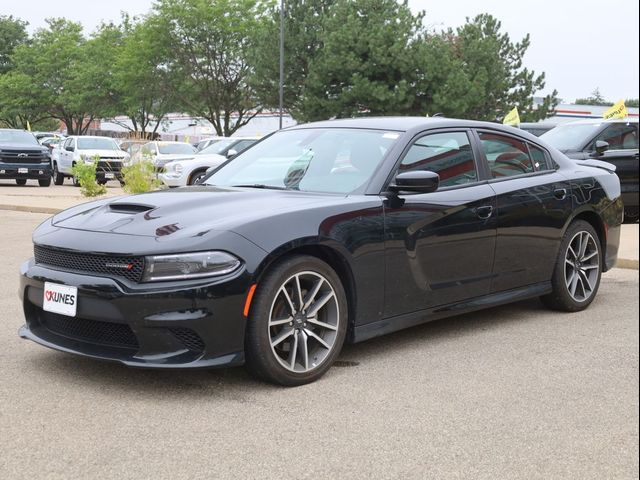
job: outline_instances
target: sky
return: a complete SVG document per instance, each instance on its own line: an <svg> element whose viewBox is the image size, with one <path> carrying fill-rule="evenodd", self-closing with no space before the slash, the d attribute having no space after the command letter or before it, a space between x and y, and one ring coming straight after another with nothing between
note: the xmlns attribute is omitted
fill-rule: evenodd
<svg viewBox="0 0 640 480"><path fill-rule="evenodd" d="M557 89L561 99L571 103L577 98L589 96L596 87L610 101L639 97L639 0L540 0L534 1L512 0L408 0L413 11L426 11L425 24L432 29L442 29L462 25L466 18L482 13L490 13L502 22L503 31L507 32L513 41L521 40L528 32L531 38L531 45L524 59L525 66L537 72L545 72L547 83L542 95ZM81 23L89 33L103 20L119 20L121 10L133 15L147 13L153 0L19 0L0 0L0 15L13 15L29 22L29 31L45 26L45 19L51 17L64 17Z"/></svg>

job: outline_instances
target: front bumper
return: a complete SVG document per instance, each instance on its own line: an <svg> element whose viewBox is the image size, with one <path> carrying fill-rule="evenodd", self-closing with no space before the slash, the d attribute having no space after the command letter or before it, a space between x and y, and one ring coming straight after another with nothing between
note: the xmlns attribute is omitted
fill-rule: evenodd
<svg viewBox="0 0 640 480"><path fill-rule="evenodd" d="M186 181L186 177L182 176L178 177L168 175L165 173L159 173L158 177L166 186L171 187L177 187L186 186L187 182Z"/></svg>
<svg viewBox="0 0 640 480"><path fill-rule="evenodd" d="M43 179L50 178L52 174L52 169L50 163L22 164L6 163L2 162L0 165L0 179Z"/></svg>
<svg viewBox="0 0 640 480"><path fill-rule="evenodd" d="M168 283L164 286L135 284L106 277L59 271L37 264L32 259L22 264L19 296L23 301L26 323L19 331L20 336L52 349L99 359L114 361L130 366L150 368L204 368L232 366L244 363L244 339L245 319L242 312L245 297L249 284L248 275L241 270L230 277L205 284ZM42 307L45 281L78 287L77 313L75 318L43 311Z"/></svg>

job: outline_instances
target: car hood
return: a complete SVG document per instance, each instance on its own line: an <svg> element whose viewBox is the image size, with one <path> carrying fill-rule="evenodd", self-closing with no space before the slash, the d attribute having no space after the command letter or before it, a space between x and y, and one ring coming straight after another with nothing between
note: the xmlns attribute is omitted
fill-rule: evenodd
<svg viewBox="0 0 640 480"><path fill-rule="evenodd" d="M210 231L230 231L272 215L297 211L315 204L334 204L344 201L344 196L291 191L266 190L246 188L224 188L203 186L181 188L99 201L77 206L55 216L52 221L53 225L60 228L115 234L155 237L165 239L172 239L203 236Z"/></svg>
<svg viewBox="0 0 640 480"><path fill-rule="evenodd" d="M31 152L35 153L36 152L40 153L41 152L49 152L48 148L40 145L31 145L15 143L0 143L0 151L5 150L10 151Z"/></svg>
<svg viewBox="0 0 640 480"><path fill-rule="evenodd" d="M127 156L126 152L115 150L91 149L86 150L77 150L77 154L90 158L95 156L99 156L100 158L121 159L125 159Z"/></svg>

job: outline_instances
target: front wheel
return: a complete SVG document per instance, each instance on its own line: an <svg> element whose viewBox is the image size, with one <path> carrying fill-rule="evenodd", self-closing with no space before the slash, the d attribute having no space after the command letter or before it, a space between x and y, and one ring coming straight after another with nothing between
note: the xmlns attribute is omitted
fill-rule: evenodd
<svg viewBox="0 0 640 480"><path fill-rule="evenodd" d="M197 172L193 173L189 179L188 185L195 185L199 184L202 179L206 176L206 171L199 171L201 172Z"/></svg>
<svg viewBox="0 0 640 480"><path fill-rule="evenodd" d="M58 168L57 163L54 163L53 170L53 180L55 185L62 185L64 182L64 175L59 172Z"/></svg>
<svg viewBox="0 0 640 480"><path fill-rule="evenodd" d="M557 310L572 312L583 310L588 307L595 297L599 287L602 270L602 263L601 246L598 235L590 224L579 219L570 225L563 238L552 278L553 292L541 298L544 304L550 308Z"/></svg>
<svg viewBox="0 0 640 480"><path fill-rule="evenodd" d="M273 266L259 283L250 311L248 319L245 349L248 369L261 379L284 386L297 386L315 381L327 371L341 350L346 334L348 318L347 300L341 281L333 269L324 262L314 257L301 255L286 258Z"/></svg>
<svg viewBox="0 0 640 480"><path fill-rule="evenodd" d="M15 181L17 185L22 186L26 185L27 181L26 179L16 179Z"/></svg>
<svg viewBox="0 0 640 480"><path fill-rule="evenodd" d="M40 179L38 180L39 186L42 187L49 187L51 184L51 178L49 177L50 178Z"/></svg>

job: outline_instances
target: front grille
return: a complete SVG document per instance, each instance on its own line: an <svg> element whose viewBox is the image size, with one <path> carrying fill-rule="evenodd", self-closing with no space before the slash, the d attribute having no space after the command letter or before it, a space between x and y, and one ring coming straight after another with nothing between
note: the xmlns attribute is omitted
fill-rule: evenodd
<svg viewBox="0 0 640 480"><path fill-rule="evenodd" d="M49 158L47 154L40 152L10 152L4 151L0 156L0 162L4 163L21 164L34 164L47 163L49 162Z"/></svg>
<svg viewBox="0 0 640 480"><path fill-rule="evenodd" d="M53 333L70 338L97 344L138 349L138 340L129 325L116 323L105 322L66 316L44 311L41 318L42 325L48 330Z"/></svg>
<svg viewBox="0 0 640 480"><path fill-rule="evenodd" d="M104 161L102 160L98 162L97 166L97 170L100 170L108 172L120 172L121 170L121 162L119 161L112 161L114 162Z"/></svg>
<svg viewBox="0 0 640 480"><path fill-rule="evenodd" d="M125 278L133 282L140 282L144 271L144 257L132 256L119 256L96 254L79 253L73 252L35 245L34 249L35 263L59 268L63 270L82 272L87 272L109 277L116 276Z"/></svg>
<svg viewBox="0 0 640 480"><path fill-rule="evenodd" d="M204 342L198 334L194 331L188 328L170 328L169 330L174 334L187 349L193 352L200 353L204 351L205 346Z"/></svg>

